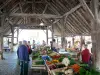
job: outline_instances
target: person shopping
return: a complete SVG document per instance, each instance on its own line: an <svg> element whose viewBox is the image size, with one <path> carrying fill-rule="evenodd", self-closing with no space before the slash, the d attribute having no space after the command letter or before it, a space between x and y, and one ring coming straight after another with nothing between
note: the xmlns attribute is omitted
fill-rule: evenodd
<svg viewBox="0 0 100 75"><path fill-rule="evenodd" d="M33 40L32 49L35 49L36 48L35 41L36 40Z"/></svg>
<svg viewBox="0 0 100 75"><path fill-rule="evenodd" d="M31 54L32 52L31 48L30 41L27 42L28 53Z"/></svg>
<svg viewBox="0 0 100 75"><path fill-rule="evenodd" d="M51 49L56 52L59 52L57 51L58 47L58 46L55 40L56 39L53 39L52 44L52 45Z"/></svg>
<svg viewBox="0 0 100 75"><path fill-rule="evenodd" d="M20 70L20 75L28 75L28 67L29 59L29 55L27 46L27 42L25 41L23 41L23 45L20 46L17 51L18 58L20 62L21 72Z"/></svg>

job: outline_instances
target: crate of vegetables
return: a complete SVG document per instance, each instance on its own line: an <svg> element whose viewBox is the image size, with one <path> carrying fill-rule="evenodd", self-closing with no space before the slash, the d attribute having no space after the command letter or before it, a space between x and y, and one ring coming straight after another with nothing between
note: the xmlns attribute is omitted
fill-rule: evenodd
<svg viewBox="0 0 100 75"><path fill-rule="evenodd" d="M61 63L55 63L57 64L52 64L48 65L48 68L51 70L55 70L60 69L65 67L65 65Z"/></svg>
<svg viewBox="0 0 100 75"><path fill-rule="evenodd" d="M32 66L39 66L44 65L44 61L42 60L37 60L32 62Z"/></svg>
<svg viewBox="0 0 100 75"><path fill-rule="evenodd" d="M58 59L62 56L58 55L55 55L50 57L53 59Z"/></svg>

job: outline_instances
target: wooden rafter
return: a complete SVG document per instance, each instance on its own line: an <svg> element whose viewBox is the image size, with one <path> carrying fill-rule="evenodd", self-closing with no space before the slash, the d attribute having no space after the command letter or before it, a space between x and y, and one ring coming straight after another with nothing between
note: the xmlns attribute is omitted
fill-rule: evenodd
<svg viewBox="0 0 100 75"><path fill-rule="evenodd" d="M79 0L83 7L86 11L91 19L94 19L94 16L92 12L86 3L85 0Z"/></svg>
<svg viewBox="0 0 100 75"><path fill-rule="evenodd" d="M45 9L44 9L42 14L44 14L47 9L48 5L49 4L46 4Z"/></svg>
<svg viewBox="0 0 100 75"><path fill-rule="evenodd" d="M78 4L77 6L73 8L68 12L63 15L63 16L67 16L71 14L77 10L77 9L81 7L81 4Z"/></svg>
<svg viewBox="0 0 100 75"><path fill-rule="evenodd" d="M74 12L79 8L81 7L81 4L78 5L70 10L70 11L65 13L62 17L66 16L66 17ZM58 21L57 19L54 23L58 22L60 19Z"/></svg>
<svg viewBox="0 0 100 75"><path fill-rule="evenodd" d="M23 13L12 13L8 16L10 16L23 17L28 17L41 18L61 18L61 16L49 14L29 14L25 13L27 14Z"/></svg>
<svg viewBox="0 0 100 75"><path fill-rule="evenodd" d="M80 24L78 24L82 30L83 29L85 32L89 32L88 25L85 24L85 23L80 16L77 16L77 13L73 13L75 18L76 18L76 21Z"/></svg>
<svg viewBox="0 0 100 75"><path fill-rule="evenodd" d="M0 10L4 8L8 3L12 1L13 0L6 0L6 1L0 8Z"/></svg>
<svg viewBox="0 0 100 75"><path fill-rule="evenodd" d="M19 6L21 13L23 13L22 2L21 0L20 0L19 5Z"/></svg>
<svg viewBox="0 0 100 75"><path fill-rule="evenodd" d="M91 27L91 25L89 25L89 24L86 20L81 14L79 11L76 11L76 17L78 15L80 16L78 16L81 21L81 22L88 31L92 30L90 29Z"/></svg>
<svg viewBox="0 0 100 75"><path fill-rule="evenodd" d="M47 2L48 4L51 8L48 9L52 11L56 14L59 15L60 15L60 14L56 8L58 8L52 4L51 4Z"/></svg>
<svg viewBox="0 0 100 75"><path fill-rule="evenodd" d="M35 0L32 0L32 12L35 13Z"/></svg>

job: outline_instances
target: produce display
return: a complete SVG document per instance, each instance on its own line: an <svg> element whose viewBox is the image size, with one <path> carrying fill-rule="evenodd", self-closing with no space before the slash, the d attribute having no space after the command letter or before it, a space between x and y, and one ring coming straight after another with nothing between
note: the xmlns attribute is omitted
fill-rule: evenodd
<svg viewBox="0 0 100 75"><path fill-rule="evenodd" d="M55 64L56 66L56 68L62 68L66 66L63 64Z"/></svg>
<svg viewBox="0 0 100 75"><path fill-rule="evenodd" d="M50 61L46 61L46 64L49 65L59 63L59 60L55 60L57 59Z"/></svg>
<svg viewBox="0 0 100 75"><path fill-rule="evenodd" d="M56 69L56 65L52 64L54 65L50 65L48 66L50 70Z"/></svg>
<svg viewBox="0 0 100 75"><path fill-rule="evenodd" d="M44 65L44 61L42 60L38 61L36 61L35 64L38 65Z"/></svg>
<svg viewBox="0 0 100 75"><path fill-rule="evenodd" d="M54 74L59 75L64 75L64 72L57 72Z"/></svg>
<svg viewBox="0 0 100 75"><path fill-rule="evenodd" d="M40 52L38 51L36 51L32 53L32 60L37 60L35 59L40 58Z"/></svg>
<svg viewBox="0 0 100 75"><path fill-rule="evenodd" d="M55 55L50 57L53 59L58 59L62 56L58 55Z"/></svg>
<svg viewBox="0 0 100 75"><path fill-rule="evenodd" d="M68 58L64 58L62 62L62 64L65 64L63 65L68 66L70 64L70 60Z"/></svg>
<svg viewBox="0 0 100 75"><path fill-rule="evenodd" d="M34 65L45 65L47 67L48 71L52 71L49 73L52 73L51 75L100 75L100 73L94 69L92 68L88 68L90 67L86 64L80 63L80 61L76 62L76 59L75 61L71 55L67 55L66 57L66 55L62 55L56 52L52 52L54 51L50 50L50 47L48 47L42 48L44 47L40 48L40 50L36 50L38 51L32 53L33 66ZM53 71L53 73L51 72Z"/></svg>
<svg viewBox="0 0 100 75"><path fill-rule="evenodd" d="M75 73L79 73L80 67L78 64L75 64L71 66L71 67Z"/></svg>
<svg viewBox="0 0 100 75"><path fill-rule="evenodd" d="M65 71L65 75L73 75L73 69L69 69Z"/></svg>
<svg viewBox="0 0 100 75"><path fill-rule="evenodd" d="M65 65L63 64L53 64L48 66L50 70L61 68L65 67Z"/></svg>

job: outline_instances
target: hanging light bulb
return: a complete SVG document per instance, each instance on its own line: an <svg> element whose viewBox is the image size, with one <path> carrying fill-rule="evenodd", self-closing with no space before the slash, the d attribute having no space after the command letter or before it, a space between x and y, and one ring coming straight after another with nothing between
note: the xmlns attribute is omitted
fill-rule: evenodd
<svg viewBox="0 0 100 75"><path fill-rule="evenodd" d="M43 26L44 24L41 18L40 22L40 26Z"/></svg>
<svg viewBox="0 0 100 75"><path fill-rule="evenodd" d="M42 22L41 21L40 26L43 26L45 24Z"/></svg>

